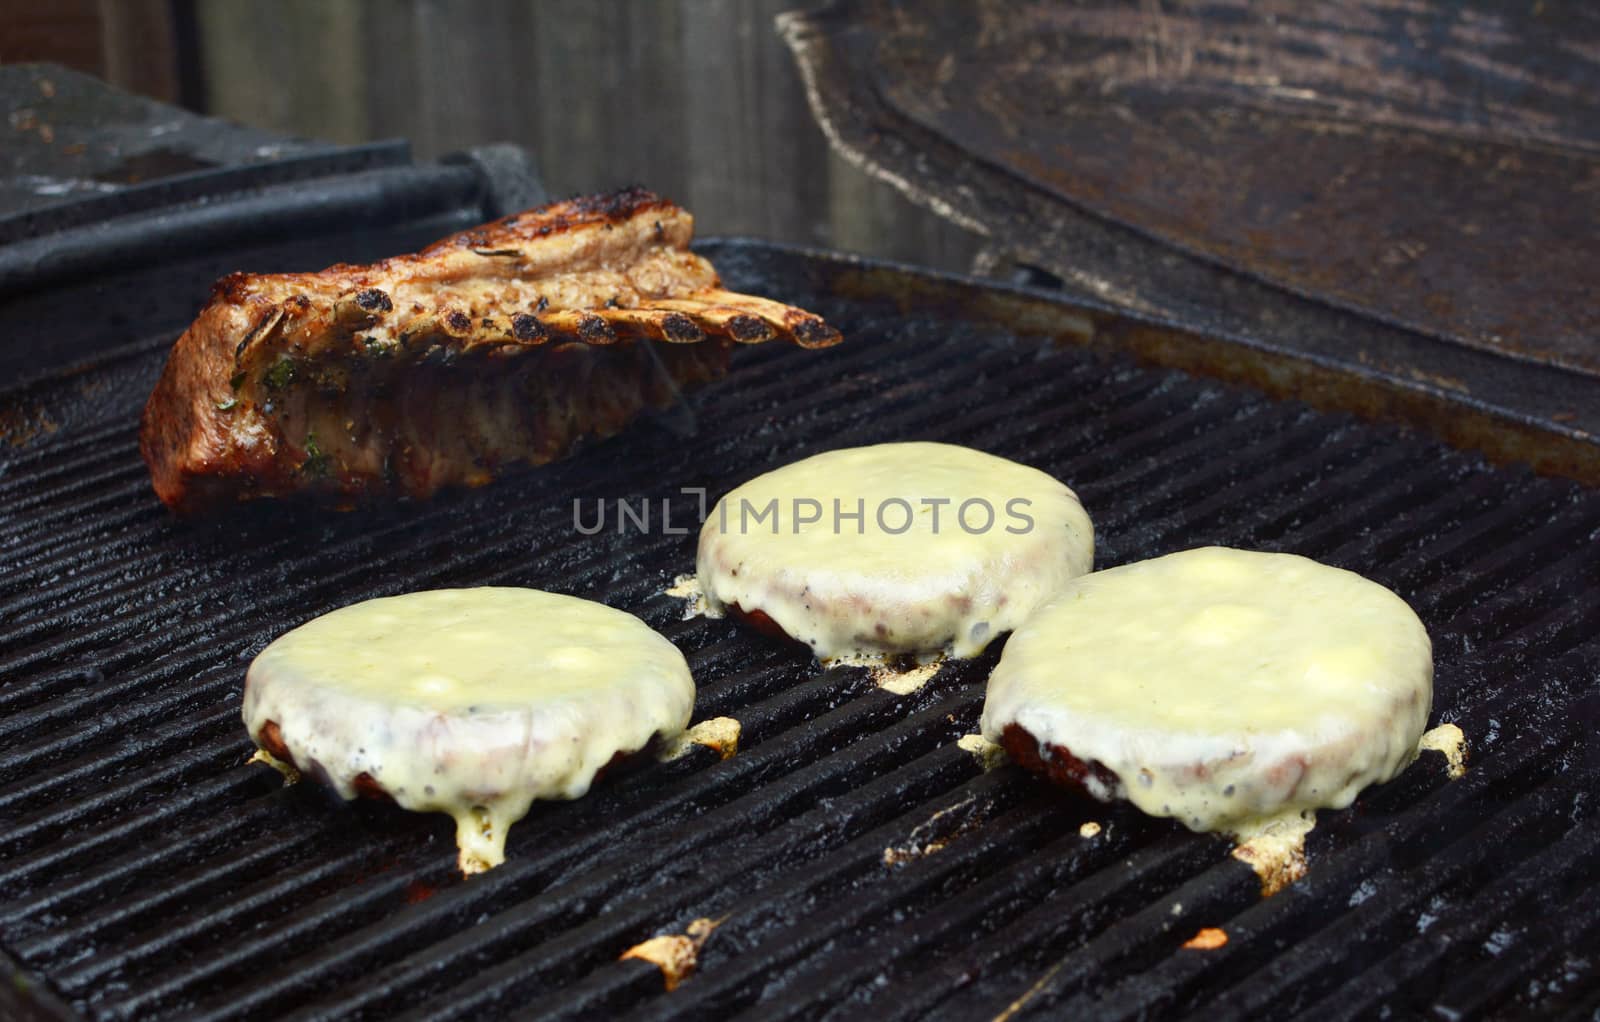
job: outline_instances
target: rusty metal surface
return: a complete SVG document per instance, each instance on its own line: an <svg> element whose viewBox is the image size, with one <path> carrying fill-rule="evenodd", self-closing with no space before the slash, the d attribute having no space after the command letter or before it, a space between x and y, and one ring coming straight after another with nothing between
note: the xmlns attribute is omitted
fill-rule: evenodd
<svg viewBox="0 0 1600 1022"><path fill-rule="evenodd" d="M1229 307L1203 296L1204 274L1174 275L1171 267L1197 261L1389 324L1500 354L1600 375L1600 312L1591 296L1600 263L1600 13L1575 6L1334 1L1318 4L1215 2L1159 5L933 2L911 9L863 0L783 24L812 86L812 99L834 139L892 181L1067 278L1088 277L1088 291L1148 311L1182 314L1184 304L1224 317ZM1108 223L1168 250L1171 265L1128 277L1086 270L1078 233L1104 232ZM1025 182L1061 208L1046 218L1022 218L1015 237L993 207L1018 205ZM852 145L851 119L864 117L869 127ZM1078 231L1061 238L1060 225L1076 218ZM897 143L917 160L896 160Z"/></svg>

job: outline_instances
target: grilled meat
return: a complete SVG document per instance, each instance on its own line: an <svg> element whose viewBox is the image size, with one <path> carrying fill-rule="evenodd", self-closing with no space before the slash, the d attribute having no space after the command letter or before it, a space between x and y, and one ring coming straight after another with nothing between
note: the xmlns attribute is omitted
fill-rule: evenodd
<svg viewBox="0 0 1600 1022"><path fill-rule="evenodd" d="M182 513L252 498L310 494L345 506L374 495L424 498L449 485L482 485L511 465L554 461L585 436L611 436L648 406L665 406L680 389L723 374L732 344L782 339L810 348L836 344L840 335L815 315L777 302L723 290L712 264L688 250L693 217L661 197L635 189L552 204L448 237L420 251L365 266L337 265L315 274L231 275L217 283L210 302L176 344L142 416L141 447L159 499Z"/></svg>
<svg viewBox="0 0 1600 1022"><path fill-rule="evenodd" d="M272 758L321 781L346 800L360 796L387 799L410 811L448 813L456 820L460 867L467 873L480 872L503 862L507 831L538 800L582 797L605 770L624 763L657 740L682 735L690 720L697 691L683 653L633 615L587 600L525 588L478 587L415 592L352 604L309 621L272 642L250 663L242 709L247 731Z"/></svg>
<svg viewBox="0 0 1600 1022"><path fill-rule="evenodd" d="M728 611L761 631L800 641L822 661L887 665L907 656L974 658L994 639L1015 629L1073 579L1092 569L1094 526L1073 490L1042 471L973 449L943 443L903 442L827 451L756 477L723 496L703 523L695 575L709 612Z"/></svg>
<svg viewBox="0 0 1600 1022"><path fill-rule="evenodd" d="M1270 823L1324 808L1346 808L1366 786L1391 780L1415 758L1431 706L1433 669L1430 638L1414 611L1395 593L1354 573L1294 555L1207 547L1120 566L1076 578L1014 633L988 683L982 722L983 736L1004 746L1020 765L1102 800L1126 799L1148 814L1174 818L1194 830L1250 834Z"/></svg>

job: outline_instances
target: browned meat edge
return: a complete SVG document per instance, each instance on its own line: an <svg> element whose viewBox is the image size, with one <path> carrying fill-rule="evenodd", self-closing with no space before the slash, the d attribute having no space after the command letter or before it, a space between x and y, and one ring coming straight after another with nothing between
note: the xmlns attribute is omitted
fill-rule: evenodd
<svg viewBox="0 0 1600 1022"><path fill-rule="evenodd" d="M682 390L724 373L731 344L781 339L809 348L836 344L840 335L814 314L763 298L724 291L711 263L688 250L693 217L664 199L636 189L529 210L370 266L336 265L318 273L227 276L215 286L211 301L176 344L143 413L140 444L159 498L179 512L193 512L240 500L308 494L345 507L369 497L427 497L446 485L482 485L513 464L541 464L567 454L583 437L615 434L645 407L666 405Z"/></svg>
<svg viewBox="0 0 1600 1022"><path fill-rule="evenodd" d="M320 763L313 761L303 763L296 760L283 740L281 729L276 721L266 720L254 737L256 744L281 763L291 766L305 776L310 777L332 790L332 786L328 784L326 772ZM623 774L650 761L660 749L663 737L658 731L638 750L618 750L595 775L594 782L598 783L609 776ZM353 778L352 783L360 797L395 804L393 796L370 773L362 772ZM494 797L503 793L493 792L487 796Z"/></svg>
<svg viewBox="0 0 1600 1022"><path fill-rule="evenodd" d="M1085 779L1093 776L1108 791L1116 791L1121 787L1117 776L1100 762L1094 760L1084 761L1075 756L1063 746L1052 744L1041 746L1035 736L1015 722L1006 725L1002 733L1001 744L1013 762L1027 770L1041 775L1058 785L1081 794L1090 794Z"/></svg>

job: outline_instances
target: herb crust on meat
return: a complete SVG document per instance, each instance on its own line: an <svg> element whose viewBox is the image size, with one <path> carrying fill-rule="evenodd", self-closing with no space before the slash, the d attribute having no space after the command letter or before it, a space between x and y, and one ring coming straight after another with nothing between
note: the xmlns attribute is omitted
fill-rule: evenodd
<svg viewBox="0 0 1600 1022"><path fill-rule="evenodd" d="M237 273L218 281L208 305L176 343L143 414L140 445L160 500L185 514L241 500L306 494L347 506L369 497L426 498L445 486L485 484L511 465L544 463L566 455L581 438L614 435L645 408L666 406L681 389L722 375L733 344L782 339L808 348L837 344L840 334L814 314L767 299L725 291L710 261L688 250L694 224L689 213L648 191L633 189L548 205L450 236L417 252L366 265L336 265L317 273L257 275Z"/></svg>

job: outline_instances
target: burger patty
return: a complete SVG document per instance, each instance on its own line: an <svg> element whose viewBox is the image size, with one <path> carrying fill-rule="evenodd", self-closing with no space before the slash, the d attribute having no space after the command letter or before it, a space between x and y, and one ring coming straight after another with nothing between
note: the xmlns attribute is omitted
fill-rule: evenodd
<svg viewBox="0 0 1600 1022"><path fill-rule="evenodd" d="M1196 831L1236 830L1283 813L1348 806L1367 786L1391 779L1413 760L1431 708L1432 647L1423 624L1399 596L1359 575L1292 555L1213 548L1192 550L1087 575L1074 581L1012 637L989 682L982 722L983 736L1002 744L1019 764L1102 800L1127 799L1149 814L1175 818Z"/></svg>
<svg viewBox="0 0 1600 1022"><path fill-rule="evenodd" d="M696 576L711 613L729 612L761 630L803 643L822 661L879 662L906 655L975 657L996 637L1012 630L1070 580L1093 566L1093 527L1074 491L1042 471L975 450L947 444L912 442L839 450L816 455L753 479L722 497L701 529Z"/></svg>
<svg viewBox="0 0 1600 1022"><path fill-rule="evenodd" d="M571 799L585 794L599 775L659 739L677 736L690 721L696 690L683 656L670 642L629 614L584 600L528 589L488 587L420 592L358 603L315 619L275 640L250 664L242 717L257 746L331 788L342 798L381 797L409 810L448 813L456 821L461 870L477 873L503 862L507 829L538 799Z"/></svg>

